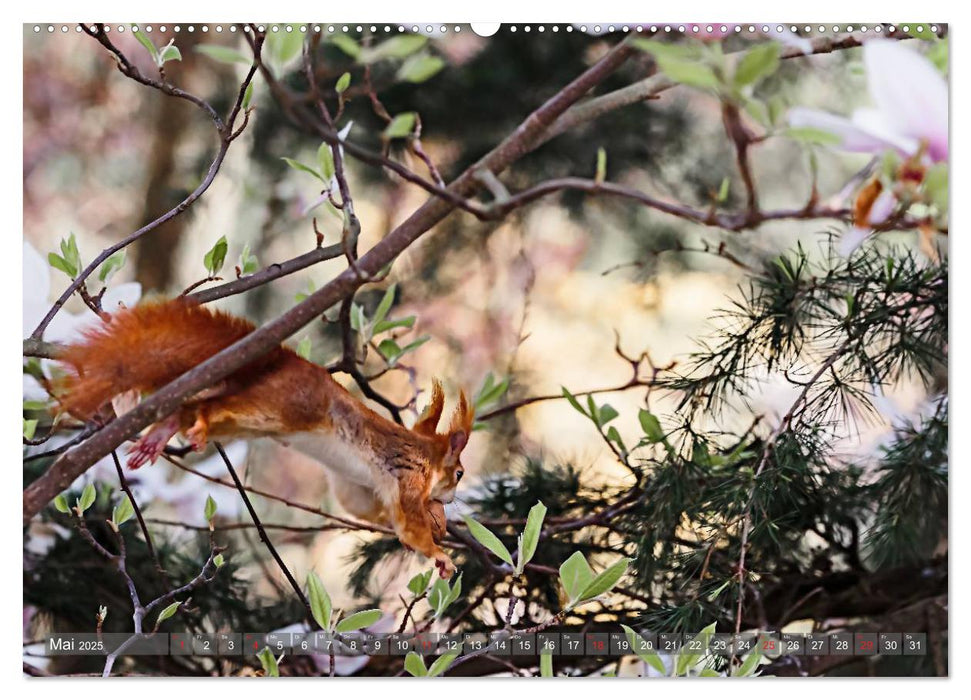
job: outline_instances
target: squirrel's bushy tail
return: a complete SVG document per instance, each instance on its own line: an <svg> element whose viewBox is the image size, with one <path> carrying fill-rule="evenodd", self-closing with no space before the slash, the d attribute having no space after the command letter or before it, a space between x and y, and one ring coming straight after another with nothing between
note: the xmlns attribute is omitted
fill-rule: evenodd
<svg viewBox="0 0 971 700"><path fill-rule="evenodd" d="M81 419L89 419L103 406L119 394L130 391L151 392L163 386L252 331L255 326L245 320L189 302L178 299L144 304L113 313L106 323L85 333L84 341L67 347L60 358L74 370L60 383L57 393L61 408Z"/></svg>

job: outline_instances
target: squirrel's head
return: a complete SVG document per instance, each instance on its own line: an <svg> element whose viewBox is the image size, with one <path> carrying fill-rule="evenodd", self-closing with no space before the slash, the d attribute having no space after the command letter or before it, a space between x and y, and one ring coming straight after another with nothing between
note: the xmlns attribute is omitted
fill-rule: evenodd
<svg viewBox="0 0 971 700"><path fill-rule="evenodd" d="M434 381L431 402L411 430L432 440L432 448L429 461L430 483L429 499L449 503L454 499L456 488L464 473L460 458L461 452L465 447L471 434L474 417L474 409L469 403L464 391L460 392L459 401L446 432L438 433L437 428L444 406L444 395L440 382Z"/></svg>

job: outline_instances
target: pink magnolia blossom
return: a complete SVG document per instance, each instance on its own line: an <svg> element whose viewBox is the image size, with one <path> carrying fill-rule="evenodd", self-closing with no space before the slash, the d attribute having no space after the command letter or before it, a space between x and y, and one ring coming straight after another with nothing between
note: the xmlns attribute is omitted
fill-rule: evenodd
<svg viewBox="0 0 971 700"><path fill-rule="evenodd" d="M945 79L928 59L900 41L872 40L865 44L863 51L869 92L873 106L857 109L850 118L800 106L789 111L789 124L794 127L811 127L831 133L840 138L839 149L854 152L880 154L891 149L907 159L922 153L925 164L948 160L948 88ZM899 203L890 189L880 193L871 206L865 222L856 222L841 238L838 249L842 255L850 255L870 234L873 226L884 223Z"/></svg>
<svg viewBox="0 0 971 700"><path fill-rule="evenodd" d="M933 162L947 161L948 155L948 87L945 79L929 60L902 42L886 40L870 40L864 46L863 52L869 93L874 106L858 109L848 118L809 108L798 107L789 111L790 126L816 128L841 137L840 148L847 151L877 154L893 149L905 157L914 156L924 145L927 158Z"/></svg>

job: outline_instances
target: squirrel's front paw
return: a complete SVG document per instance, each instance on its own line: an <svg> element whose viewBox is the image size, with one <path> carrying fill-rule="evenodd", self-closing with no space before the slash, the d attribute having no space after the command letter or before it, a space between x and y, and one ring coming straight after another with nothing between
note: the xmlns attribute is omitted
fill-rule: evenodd
<svg viewBox="0 0 971 700"><path fill-rule="evenodd" d="M455 567L450 558L446 555L443 554L435 558L435 564L441 578L447 581L451 579L455 572Z"/></svg>

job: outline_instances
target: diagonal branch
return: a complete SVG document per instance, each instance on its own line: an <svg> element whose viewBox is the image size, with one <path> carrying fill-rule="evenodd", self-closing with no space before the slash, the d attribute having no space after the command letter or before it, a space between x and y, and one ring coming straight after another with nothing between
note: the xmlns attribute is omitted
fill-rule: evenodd
<svg viewBox="0 0 971 700"><path fill-rule="evenodd" d="M58 493L68 487L75 478L137 431L175 411L185 398L213 384L249 362L263 355L357 289L362 283L352 269L346 270L295 307L207 360L162 388L131 411L111 422L83 444L64 454L39 478L23 491L23 517L25 524ZM539 107L509 136L450 185L449 191L461 197L470 196L478 187L474 173L483 169L496 173L504 170L531 150L554 121L570 107L620 67L634 50L625 42L613 48L595 64ZM357 266L367 274L375 275L415 241L454 210L456 206L433 196L391 233L360 258Z"/></svg>

